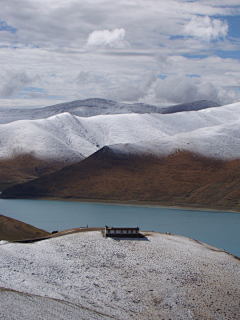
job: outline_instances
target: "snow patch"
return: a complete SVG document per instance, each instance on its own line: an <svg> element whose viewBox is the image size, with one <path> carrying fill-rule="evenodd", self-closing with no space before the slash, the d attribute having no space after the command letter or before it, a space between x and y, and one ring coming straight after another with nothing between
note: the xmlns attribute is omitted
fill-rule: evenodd
<svg viewBox="0 0 240 320"><path fill-rule="evenodd" d="M240 274L239 261L231 256L214 247L203 245L185 237L147 232L146 239L122 240L116 240L109 238L103 238L100 232L84 232L46 240L30 244L22 244L10 243L0 246L0 286L6 288L19 291L36 296L54 299L65 304L74 306L79 318L84 309L94 314L93 319L106 319L110 318L127 319L134 317L141 319L158 319L159 317L179 319L189 319L189 305L193 312L197 312L196 317L208 319L216 316L230 318L232 314L239 314L238 299L233 299L233 295L237 298L240 288L239 278ZM0 309L5 318L10 318L12 308L6 308L4 300L0 298ZM26 312L33 309L17 296L17 302ZM16 293L8 294L8 301L16 302ZM65 312L69 312L67 307L60 316L67 319ZM208 306L210 296L214 303L212 308ZM52 319L58 319L57 313ZM231 308L226 307L231 303Z"/></svg>

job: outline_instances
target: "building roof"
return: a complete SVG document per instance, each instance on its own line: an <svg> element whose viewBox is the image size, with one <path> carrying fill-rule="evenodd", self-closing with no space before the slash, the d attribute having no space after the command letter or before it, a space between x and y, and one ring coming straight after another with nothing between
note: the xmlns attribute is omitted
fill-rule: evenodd
<svg viewBox="0 0 240 320"><path fill-rule="evenodd" d="M131 230L135 230L140 228L138 227L111 227L105 226L106 229L123 230L124 229Z"/></svg>

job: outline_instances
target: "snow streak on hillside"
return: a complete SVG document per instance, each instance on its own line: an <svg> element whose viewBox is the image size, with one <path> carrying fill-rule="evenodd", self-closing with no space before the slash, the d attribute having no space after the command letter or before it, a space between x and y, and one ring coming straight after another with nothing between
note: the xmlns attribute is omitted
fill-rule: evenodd
<svg viewBox="0 0 240 320"><path fill-rule="evenodd" d="M32 120L22 120L0 125L0 158L8 158L20 153L33 153L37 158L44 159L68 160L74 162L79 161L95 152L105 145L111 146L116 152L139 153L146 152L164 156L179 149L189 150L204 155L222 158L233 158L240 157L240 102L230 105L205 109L203 110L167 114L151 113L133 113L100 115L89 117L78 117L66 112L52 116L46 119ZM120 146L113 146L117 144L123 144Z"/></svg>

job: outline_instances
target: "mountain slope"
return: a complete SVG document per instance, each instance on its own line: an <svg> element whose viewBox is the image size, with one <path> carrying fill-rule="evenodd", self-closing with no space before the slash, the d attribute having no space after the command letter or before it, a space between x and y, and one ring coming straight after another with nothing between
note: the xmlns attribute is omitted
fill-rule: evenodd
<svg viewBox="0 0 240 320"><path fill-rule="evenodd" d="M49 233L43 230L34 227L30 225L11 218L0 215L0 240L20 240L38 238L43 237L49 235Z"/></svg>
<svg viewBox="0 0 240 320"><path fill-rule="evenodd" d="M188 152L178 152L165 157L118 155L110 148L106 147L79 163L66 167L59 171L42 177L30 182L6 190L0 195L4 198L37 198L50 197L84 199L90 199L122 201L141 201L169 205L207 207L215 208L240 210L240 160L222 161L195 155Z"/></svg>
<svg viewBox="0 0 240 320"><path fill-rule="evenodd" d="M168 136L150 141L145 141L137 143L117 144L111 146L111 150L117 155L143 155L166 156L177 151L187 151L198 155L221 160L231 160L240 158L240 119L229 123L223 124L216 126L204 128L200 128L189 132L180 133L173 136Z"/></svg>
<svg viewBox="0 0 240 320"><path fill-rule="evenodd" d="M23 183L41 176L45 174L53 172L59 170L66 165L66 162L56 161L48 161L37 159L33 155L29 154L25 154L21 155L18 155L10 159L6 159L0 160L0 191L10 187L17 184Z"/></svg>
<svg viewBox="0 0 240 320"><path fill-rule="evenodd" d="M21 120L0 126L1 143L0 158L11 158L12 155L25 154L33 153L36 158L43 159L65 161L79 161L98 149L98 148L86 139L84 135L85 131L73 115L67 114L61 114L47 119L35 120Z"/></svg>

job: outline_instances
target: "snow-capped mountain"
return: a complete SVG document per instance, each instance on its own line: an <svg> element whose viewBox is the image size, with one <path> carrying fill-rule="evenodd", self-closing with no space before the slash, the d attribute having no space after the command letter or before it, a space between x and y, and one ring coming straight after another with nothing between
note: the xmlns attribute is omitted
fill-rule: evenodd
<svg viewBox="0 0 240 320"><path fill-rule="evenodd" d="M67 103L63 103L47 107L34 109L14 109L0 112L0 123L7 123L12 122L18 120L28 119L30 120L47 118L55 115L67 112L73 115L84 117L88 117L97 115L114 114L137 113L156 113L160 112L161 108L154 106L140 103L132 104L120 103L110 100L99 99L95 98L97 99L78 100Z"/></svg>
<svg viewBox="0 0 240 320"><path fill-rule="evenodd" d="M88 117L97 115L116 114L139 113L137 114L152 113L171 113L183 111L199 110L202 109L220 106L213 102L204 100L195 102L171 106L164 108L159 107L142 103L138 103L132 104L121 103L110 100L99 99L95 98L96 99L79 100L67 103L63 103L47 107L34 109L16 109L5 111L0 111L0 124L12 122L18 120L23 120L27 119L31 120L38 119L42 119L66 112L76 116L84 117Z"/></svg>
<svg viewBox="0 0 240 320"><path fill-rule="evenodd" d="M164 155L177 149L185 149L193 151L198 151L202 154L227 158L240 156L239 140L240 134L240 102L230 105L195 111L166 114L152 113L133 113L101 115L89 117L79 117L65 112L45 119L33 120L20 120L0 125L0 158L9 158L17 154L31 153L39 159L68 160L75 163L90 155L105 145L126 144L121 149L143 151L160 155ZM131 143L135 146L125 146Z"/></svg>
<svg viewBox="0 0 240 320"><path fill-rule="evenodd" d="M182 151L188 151L206 157L222 160L230 160L240 158L240 120L230 122L221 125L210 127L197 129L190 132L180 133L173 136L168 136L157 140L145 141L133 144L117 144L109 147L112 153L118 156L139 155L145 155L166 156L172 153Z"/></svg>

